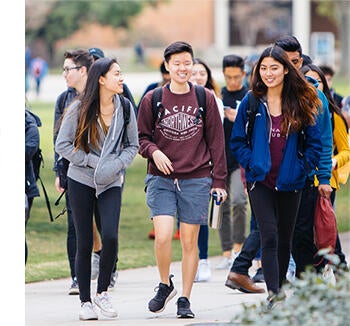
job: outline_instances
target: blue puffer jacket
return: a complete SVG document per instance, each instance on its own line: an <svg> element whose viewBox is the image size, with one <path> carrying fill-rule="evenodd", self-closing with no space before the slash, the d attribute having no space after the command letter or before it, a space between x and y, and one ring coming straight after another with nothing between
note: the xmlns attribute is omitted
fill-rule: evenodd
<svg viewBox="0 0 350 326"><path fill-rule="evenodd" d="M230 147L234 155L245 170L246 178L247 182L263 181L271 168L270 144L271 132L271 119L266 104L260 101L256 116L252 135L251 146L248 143L246 131L247 123L248 95L246 95L240 104L230 140ZM320 134L318 126L309 126L304 129L305 134L303 158L298 156L298 133L293 133L287 134L287 139L279 172L276 182L276 190L283 191L291 191L303 189L305 183L306 177L314 172L320 156L321 148Z"/></svg>

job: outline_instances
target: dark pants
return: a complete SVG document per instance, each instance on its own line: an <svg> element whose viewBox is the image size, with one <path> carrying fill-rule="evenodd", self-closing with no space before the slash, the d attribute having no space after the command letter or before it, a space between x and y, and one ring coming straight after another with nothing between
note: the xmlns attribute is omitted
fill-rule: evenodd
<svg viewBox="0 0 350 326"><path fill-rule="evenodd" d="M198 239L199 257L199 259L207 259L208 257L208 244L209 230L208 225L201 225L200 227Z"/></svg>
<svg viewBox="0 0 350 326"><path fill-rule="evenodd" d="M87 186L68 178L68 189L74 224L76 230L77 242L76 271L79 286L80 298L81 302L91 301L90 293L91 289L91 258L93 243L93 217L95 204L97 205L100 216L101 226L101 231L102 249L100 257L99 275L97 285L97 294L106 291L110 282L110 276L116 261L118 246L118 233L121 203L121 187L113 187L106 190L96 198L95 193L95 189Z"/></svg>
<svg viewBox="0 0 350 326"><path fill-rule="evenodd" d="M75 267L75 260L77 248L76 241L76 233L73 220L71 207L70 204L68 192L66 190L65 197L66 202L67 218L67 224L68 222L67 231L67 239L66 243L67 249L67 253L70 269L70 273L73 280L76 276Z"/></svg>
<svg viewBox="0 0 350 326"><path fill-rule="evenodd" d="M278 293L285 279L289 264L292 241L294 227L300 201L302 191L275 191L267 187L261 183L257 182L254 188L249 190L249 196L252 208L259 224L261 240L262 258L262 265L266 284L268 290L274 293Z"/></svg>
<svg viewBox="0 0 350 326"><path fill-rule="evenodd" d="M292 246L292 255L296 265L296 275L299 279L301 273L305 271L306 266L312 266L317 263L315 260L317 249L314 243L314 218L315 206L318 192L317 187L314 186L313 180L308 180L303 190L299 209L296 221Z"/></svg>
<svg viewBox="0 0 350 326"><path fill-rule="evenodd" d="M260 233L259 229L258 224L254 215L252 211L251 221L252 220L251 224L251 228L250 232L248 236L245 240L242 248L240 254L236 258L233 263L231 268L231 272L236 272L234 273L242 274L248 276L248 271L252 264L253 259L256 257L259 252L260 248Z"/></svg>

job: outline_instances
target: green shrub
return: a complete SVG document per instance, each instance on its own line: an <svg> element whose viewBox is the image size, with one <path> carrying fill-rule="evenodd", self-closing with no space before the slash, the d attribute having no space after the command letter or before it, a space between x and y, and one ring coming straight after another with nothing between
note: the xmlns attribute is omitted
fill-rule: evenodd
<svg viewBox="0 0 350 326"><path fill-rule="evenodd" d="M243 311L236 315L232 320L232 325L251 325L296 326L324 326L337 326L350 325L350 273L339 267L336 270L336 280L335 284L321 274L314 273L310 269L305 272L302 279L297 279L291 284L287 284L282 287L282 293L286 293L286 299L279 301L272 310L266 310L264 301L259 305L255 304L253 305L243 304ZM333 261L336 262L337 256L332 256ZM325 257L330 257L330 254Z"/></svg>

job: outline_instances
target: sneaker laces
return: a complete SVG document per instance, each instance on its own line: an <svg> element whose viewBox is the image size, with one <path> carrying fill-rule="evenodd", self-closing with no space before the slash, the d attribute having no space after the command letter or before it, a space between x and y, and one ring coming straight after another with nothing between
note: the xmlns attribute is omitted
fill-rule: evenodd
<svg viewBox="0 0 350 326"><path fill-rule="evenodd" d="M107 292L102 292L101 294L97 296L99 301L101 305L104 310L113 310L113 308L112 304L110 300L110 297Z"/></svg>

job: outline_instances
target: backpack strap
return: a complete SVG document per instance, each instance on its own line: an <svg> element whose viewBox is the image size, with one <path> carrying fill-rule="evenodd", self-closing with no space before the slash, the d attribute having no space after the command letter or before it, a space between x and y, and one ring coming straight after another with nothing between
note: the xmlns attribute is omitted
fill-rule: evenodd
<svg viewBox="0 0 350 326"><path fill-rule="evenodd" d="M256 115L257 111L258 113L259 100L256 98L251 90L249 90L248 93L248 100L247 119L248 117L246 131L248 143L251 147L251 143L254 126Z"/></svg>
<svg viewBox="0 0 350 326"><path fill-rule="evenodd" d="M54 221L51 209L51 206L50 202L46 189L42 180L40 176L38 176L38 180L40 181L44 194L47 207L49 213L50 221L52 222Z"/></svg>
<svg viewBox="0 0 350 326"><path fill-rule="evenodd" d="M198 85L194 85L199 109L195 119L195 124L198 124L199 122L200 117L202 117L203 125L203 135L205 139L206 130L205 128L206 108L206 97L205 88L202 86Z"/></svg>
<svg viewBox="0 0 350 326"><path fill-rule="evenodd" d="M162 86L159 86L153 90L152 97L152 114L153 118L152 123L152 132L154 135L155 126L157 119L160 120L162 115L162 112L160 112L160 108L163 108L163 106L161 102L162 100Z"/></svg>
<svg viewBox="0 0 350 326"><path fill-rule="evenodd" d="M125 100L124 96L123 95L119 95L120 101L123 108L123 115L124 119L123 130L122 143L124 147L127 147L129 145L129 141L127 135L127 125L129 124L130 120L130 102Z"/></svg>

